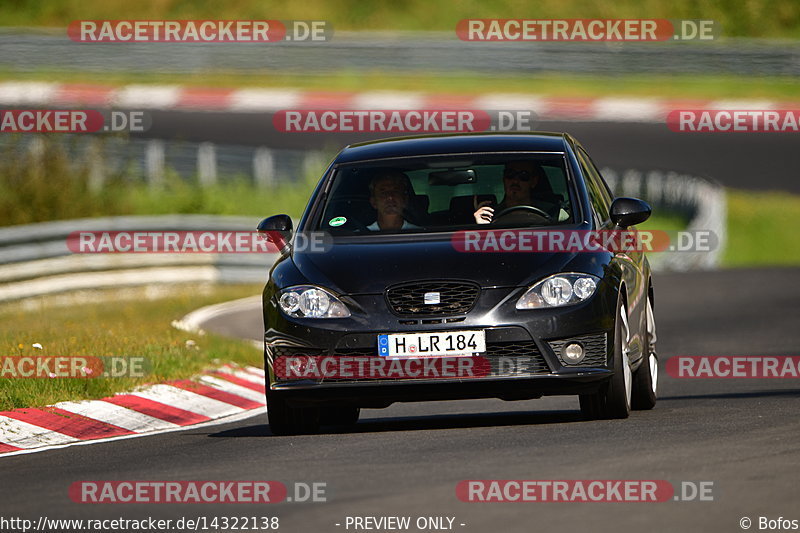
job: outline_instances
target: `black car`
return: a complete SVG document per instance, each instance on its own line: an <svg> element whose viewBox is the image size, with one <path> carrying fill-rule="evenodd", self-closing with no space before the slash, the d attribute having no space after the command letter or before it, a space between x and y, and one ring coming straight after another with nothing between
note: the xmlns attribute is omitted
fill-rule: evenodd
<svg viewBox="0 0 800 533"><path fill-rule="evenodd" d="M475 398L530 399L548 395L579 395L581 411L589 418L627 418L631 409L651 409L655 404L658 371L651 271L641 248L592 247L578 249L564 245L564 237L625 230L649 218L650 206L633 198L614 198L587 152L569 134L529 133L523 134L462 134L396 138L350 145L339 153L320 180L294 233L290 217L280 214L261 221L258 230L282 250L263 292L267 402L270 427L275 435L317 431L320 424L354 424L362 408L383 408L395 402ZM537 233L548 238L533 246Z"/></svg>

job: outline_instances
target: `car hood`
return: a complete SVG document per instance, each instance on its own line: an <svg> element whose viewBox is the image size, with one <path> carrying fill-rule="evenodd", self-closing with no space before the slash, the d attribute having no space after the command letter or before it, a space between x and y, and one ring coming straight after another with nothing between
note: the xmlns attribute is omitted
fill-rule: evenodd
<svg viewBox="0 0 800 533"><path fill-rule="evenodd" d="M481 253L457 251L450 240L424 241L351 243L333 244L324 252L294 252L291 259L308 282L329 288L341 294L380 294L390 285L418 280L445 279L471 280L483 287L511 287L524 286L548 275L562 271L576 259L576 253ZM601 260L596 258L585 258L595 265L593 269L588 265L579 271L595 271ZM584 256L601 254L580 254Z"/></svg>

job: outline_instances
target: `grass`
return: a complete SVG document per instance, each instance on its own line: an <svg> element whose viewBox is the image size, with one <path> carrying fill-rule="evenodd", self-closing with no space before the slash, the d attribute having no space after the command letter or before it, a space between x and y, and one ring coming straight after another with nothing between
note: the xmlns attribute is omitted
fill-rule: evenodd
<svg viewBox="0 0 800 533"><path fill-rule="evenodd" d="M556 0L541 0L534 2L523 0L474 0L448 1L410 0L399 2L388 0L365 2L358 0L307 0L303 2L286 2L275 0L238 0L222 3L211 0L143 0L123 3L100 0L17 0L4 7L2 24L10 26L49 26L66 27L71 20L84 19L301 19L329 20L337 30L373 29L453 31L457 21L464 18L622 18L713 19L721 24L725 36L800 38L800 4L787 0L749 0L745 2L725 1L698 3L693 0L677 0L667 3L656 0L578 0L571 2Z"/></svg>
<svg viewBox="0 0 800 533"><path fill-rule="evenodd" d="M189 185L178 179L168 181L163 189L154 190L141 183L119 183L100 192L90 192L79 186L60 188L38 188L12 189L4 186L0 177L0 226L89 217L135 215L194 214L248 216L260 219L273 214L285 213L297 219L302 213L314 185L312 181L277 186L273 189L259 188L243 180L232 180L227 183L203 188Z"/></svg>
<svg viewBox="0 0 800 533"><path fill-rule="evenodd" d="M295 184L281 185L273 189L265 189L256 187L244 180L233 180L228 183L202 188L176 180L163 192L154 191L143 185L129 186L121 207L130 214L204 214L250 216L262 218L279 213L285 213L295 218L299 218L307 203L316 182L313 177Z"/></svg>
<svg viewBox="0 0 800 533"><path fill-rule="evenodd" d="M677 214L658 212L651 216L648 220L643 223L636 226L638 230L645 231L653 231L657 230L670 232L683 230L687 227L688 221L682 216Z"/></svg>
<svg viewBox="0 0 800 533"><path fill-rule="evenodd" d="M115 176L110 176L104 187L98 191L91 190L88 168L77 167L69 158L61 144L45 137L41 158L34 158L28 150L18 150L12 143L0 156L0 226L87 217L127 215L188 214L194 213L261 217L280 212L296 217L300 215L323 168L309 169L307 176L270 188L259 188L246 179L227 178L224 183L202 188L172 173L168 175L163 187L154 189L124 171Z"/></svg>
<svg viewBox="0 0 800 533"><path fill-rule="evenodd" d="M188 287L171 296L149 301L144 298L121 300L111 291L107 291L108 302L54 306L43 300L33 309L21 303L0 305L0 348L4 356L116 356L145 357L152 373L142 378L111 378L77 379L56 378L0 379L0 410L49 405L59 401L101 398L145 384L187 378L203 370L228 362L258 366L263 366L262 353L247 343L210 334L202 336L177 330L170 325L172 321L201 306L261 293L261 286L247 286ZM43 345L43 350L32 348L34 342Z"/></svg>
<svg viewBox="0 0 800 533"><path fill-rule="evenodd" d="M794 228L800 218L800 195L779 191L749 191L734 189L727 189L727 241L721 263L723 268L778 266L800 266L800 240ZM658 212L645 222L636 227L641 230L660 230L671 232L686 229L687 221L680 215Z"/></svg>
<svg viewBox="0 0 800 533"><path fill-rule="evenodd" d="M728 202L728 241L722 264L727 267L777 266L800 265L800 238L797 233L797 222L800 218L800 195L777 191L767 192L756 192L729 189L727 194Z"/></svg>
<svg viewBox="0 0 800 533"><path fill-rule="evenodd" d="M572 75L557 73L525 74L499 79L466 72L430 73L423 72L405 73L401 76L388 72L341 72L322 75L298 74L259 71L251 73L216 71L188 74L63 71L55 70L24 72L0 68L0 81L39 81L116 86L128 84L160 84L224 88L255 87L329 91L415 91L476 96L489 92L514 93L532 93L543 96L574 97L653 97L683 99L760 98L797 101L800 93L800 79L792 77L766 77L750 76L745 78L728 75L637 75L633 74L609 76L593 75Z"/></svg>

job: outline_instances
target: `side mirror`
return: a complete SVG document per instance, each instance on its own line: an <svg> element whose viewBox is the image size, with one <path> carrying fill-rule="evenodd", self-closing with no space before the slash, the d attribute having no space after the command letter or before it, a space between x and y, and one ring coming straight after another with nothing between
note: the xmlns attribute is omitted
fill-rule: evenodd
<svg viewBox="0 0 800 533"><path fill-rule="evenodd" d="M650 217L652 210L649 204L642 200L634 198L618 197L612 203L610 211L610 217L613 223L620 227L627 227L636 225L645 221Z"/></svg>
<svg viewBox="0 0 800 533"><path fill-rule="evenodd" d="M277 250L283 254L288 247L291 239L293 227L291 218L287 215L281 214L263 219L257 226L258 234L266 241L274 244Z"/></svg>

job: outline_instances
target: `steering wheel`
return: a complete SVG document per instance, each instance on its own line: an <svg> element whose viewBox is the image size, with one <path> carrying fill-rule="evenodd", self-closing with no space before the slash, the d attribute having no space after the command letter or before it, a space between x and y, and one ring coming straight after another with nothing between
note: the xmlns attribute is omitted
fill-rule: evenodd
<svg viewBox="0 0 800 533"><path fill-rule="evenodd" d="M550 214L539 208L533 206L525 205L520 205L516 206L512 206L504 209L500 212L494 217L494 221L514 211L524 211L528 213L536 215L543 218L549 222L553 221L554 219Z"/></svg>

